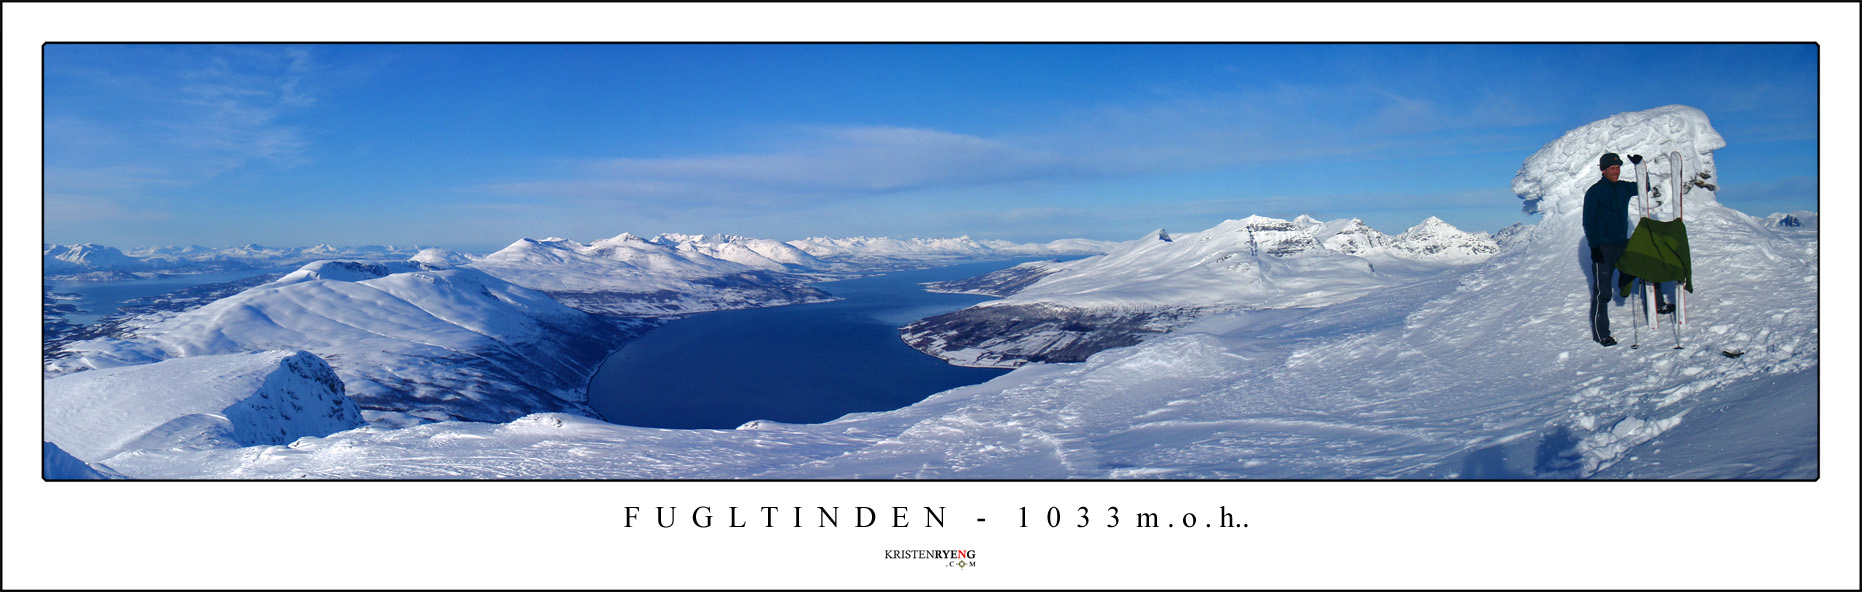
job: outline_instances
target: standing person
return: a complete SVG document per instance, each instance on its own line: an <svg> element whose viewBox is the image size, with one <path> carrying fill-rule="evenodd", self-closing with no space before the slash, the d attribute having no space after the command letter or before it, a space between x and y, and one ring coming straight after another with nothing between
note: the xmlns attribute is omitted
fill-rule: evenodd
<svg viewBox="0 0 1862 592"><path fill-rule="evenodd" d="M1633 276L1617 273L1616 267L1630 238L1627 208L1631 199L1639 194L1636 182L1619 180L1622 161L1616 153L1606 153L1600 159L1601 179L1586 191L1582 207L1583 225L1590 252L1595 281L1592 287L1589 316L1593 340L1606 347L1617 344L1610 333L1607 309L1613 298L1613 293L1635 281ZM1658 288L1656 292L1657 309L1664 312L1666 308Z"/></svg>

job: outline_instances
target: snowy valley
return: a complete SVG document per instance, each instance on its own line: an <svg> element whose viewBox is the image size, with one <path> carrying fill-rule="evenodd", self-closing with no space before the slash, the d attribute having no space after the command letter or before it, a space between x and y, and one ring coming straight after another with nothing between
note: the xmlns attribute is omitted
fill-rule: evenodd
<svg viewBox="0 0 1862 592"><path fill-rule="evenodd" d="M425 251L400 260L318 260L277 280L199 306L137 316L109 335L63 345L45 359L46 476L179 479L686 479L1086 479L1813 478L1818 477L1819 247L1814 213L1759 219L1723 206L1706 186L1686 190L1686 218L1697 264L1686 327L1640 328L1637 347L1600 348L1588 339L1581 199L1600 153L1681 154L1685 172L1718 172L1711 154L1726 144L1696 108L1674 106L1614 116L1571 131L1526 159L1511 185L1540 223L1492 234L1463 232L1432 217L1394 237L1355 221L1242 217L1199 232L1155 232L1124 244L1072 241L1027 246L970 240L808 239L790 242L712 235L523 240L483 257ZM665 318L714 310L818 301L812 281L885 266L1015 255L1087 255L1067 262L1038 262L931 289L985 293L1004 298L902 327L906 342L957 364L1020 366L994 381L942 392L910 406L806 425L755 421L733 430L661 430L614 425L595 418L581 389L613 345ZM78 263L47 246L47 259L105 269L127 265L96 248ZM1611 317L1628 330L1632 302L1620 301ZM1653 169L1658 182L1668 182L1664 155Z"/></svg>

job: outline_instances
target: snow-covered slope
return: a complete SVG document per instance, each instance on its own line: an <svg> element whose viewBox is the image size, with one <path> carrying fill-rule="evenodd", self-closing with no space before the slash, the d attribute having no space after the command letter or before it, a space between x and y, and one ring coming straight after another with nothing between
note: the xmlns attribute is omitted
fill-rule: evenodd
<svg viewBox="0 0 1862 592"><path fill-rule="evenodd" d="M78 459L51 442L42 442L42 478L48 480L94 480L121 479L126 478L106 467L95 466Z"/></svg>
<svg viewBox="0 0 1862 592"><path fill-rule="evenodd" d="M723 236L718 240L671 234L650 241L627 233L584 245L564 238L523 239L470 265L475 268L520 286L542 291L570 306L593 313L633 316L656 316L821 301L831 297L804 284L806 278L771 269L811 264L806 253L769 244L774 242Z"/></svg>
<svg viewBox="0 0 1862 592"><path fill-rule="evenodd" d="M124 451L179 448L224 448L287 443L305 436L323 436L364 425L359 407L345 396L343 383L323 360L305 351L267 351L179 358L157 363L84 372L45 381L45 439L82 462L104 461Z"/></svg>
<svg viewBox="0 0 1862 592"><path fill-rule="evenodd" d="M1010 367L1033 361L1078 361L1107 347L1121 347L1214 312L1252 308L1308 307L1345 301L1365 294L1485 260L1498 250L1490 236L1464 233L1433 216L1394 238L1384 235L1353 219L1322 223L1305 216L1293 221L1252 216L1225 222L1203 232L1171 234L1162 230L1117 246L1105 255L1066 263L1011 268L972 284L949 282L932 289L986 290L1008 297L920 321L901 329L905 340L918 349L960 365ZM1010 295L1004 286L1020 286Z"/></svg>
<svg viewBox="0 0 1862 592"><path fill-rule="evenodd" d="M73 343L64 348L71 356L46 362L48 375L155 362L167 359L285 348L310 350L334 366L370 421L391 424L450 419L501 421L540 411L588 411L584 405L586 382L619 338L617 328L533 291L498 279L472 268L438 269L417 262L320 261L281 278L193 310L137 327L125 338L101 338Z"/></svg>

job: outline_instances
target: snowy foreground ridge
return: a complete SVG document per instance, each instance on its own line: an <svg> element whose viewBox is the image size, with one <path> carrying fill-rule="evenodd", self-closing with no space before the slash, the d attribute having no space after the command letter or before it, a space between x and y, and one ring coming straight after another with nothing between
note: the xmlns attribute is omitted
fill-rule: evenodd
<svg viewBox="0 0 1862 592"><path fill-rule="evenodd" d="M1661 183L1670 150L1682 153L1686 175L1717 171L1711 153L1725 144L1698 109L1672 106L1618 115L1573 130L1525 160L1512 185L1541 223L1498 242L1501 250L1483 263L1376 290L1340 303L1217 313L1134 346L1105 350L1080 363L1028 365L990 382L939 393L909 407L808 425L753 422L734 430L664 430L618 426L568 413L538 413L503 422L437 422L403 428L365 427L288 441L162 440L159 447L130 449L92 429L75 439L48 430L47 467L76 478L119 475L134 478L652 478L1254 478L1287 479L1479 478L1817 478L1818 240L1814 228L1778 228L1718 204L1711 189L1697 186L1685 195L1697 286L1678 350L1666 318L1661 332L1640 329L1641 349L1631 349L1630 307L1610 310L1623 345L1605 349L1590 341L1585 320L1587 263L1579 207L1603 151L1650 156ZM70 383L82 373L47 380L47 391L83 401L117 389ZM217 401L244 401L265 388L231 385L208 387Z"/></svg>

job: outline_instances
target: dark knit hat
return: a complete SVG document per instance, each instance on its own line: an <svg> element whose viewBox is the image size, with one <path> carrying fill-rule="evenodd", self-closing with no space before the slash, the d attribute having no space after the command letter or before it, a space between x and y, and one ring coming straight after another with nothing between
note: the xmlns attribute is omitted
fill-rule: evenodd
<svg viewBox="0 0 1862 592"><path fill-rule="evenodd" d="M1623 164L1623 162L1617 154L1613 153L1606 153L1601 158L1599 164L1599 168L1602 169Z"/></svg>

